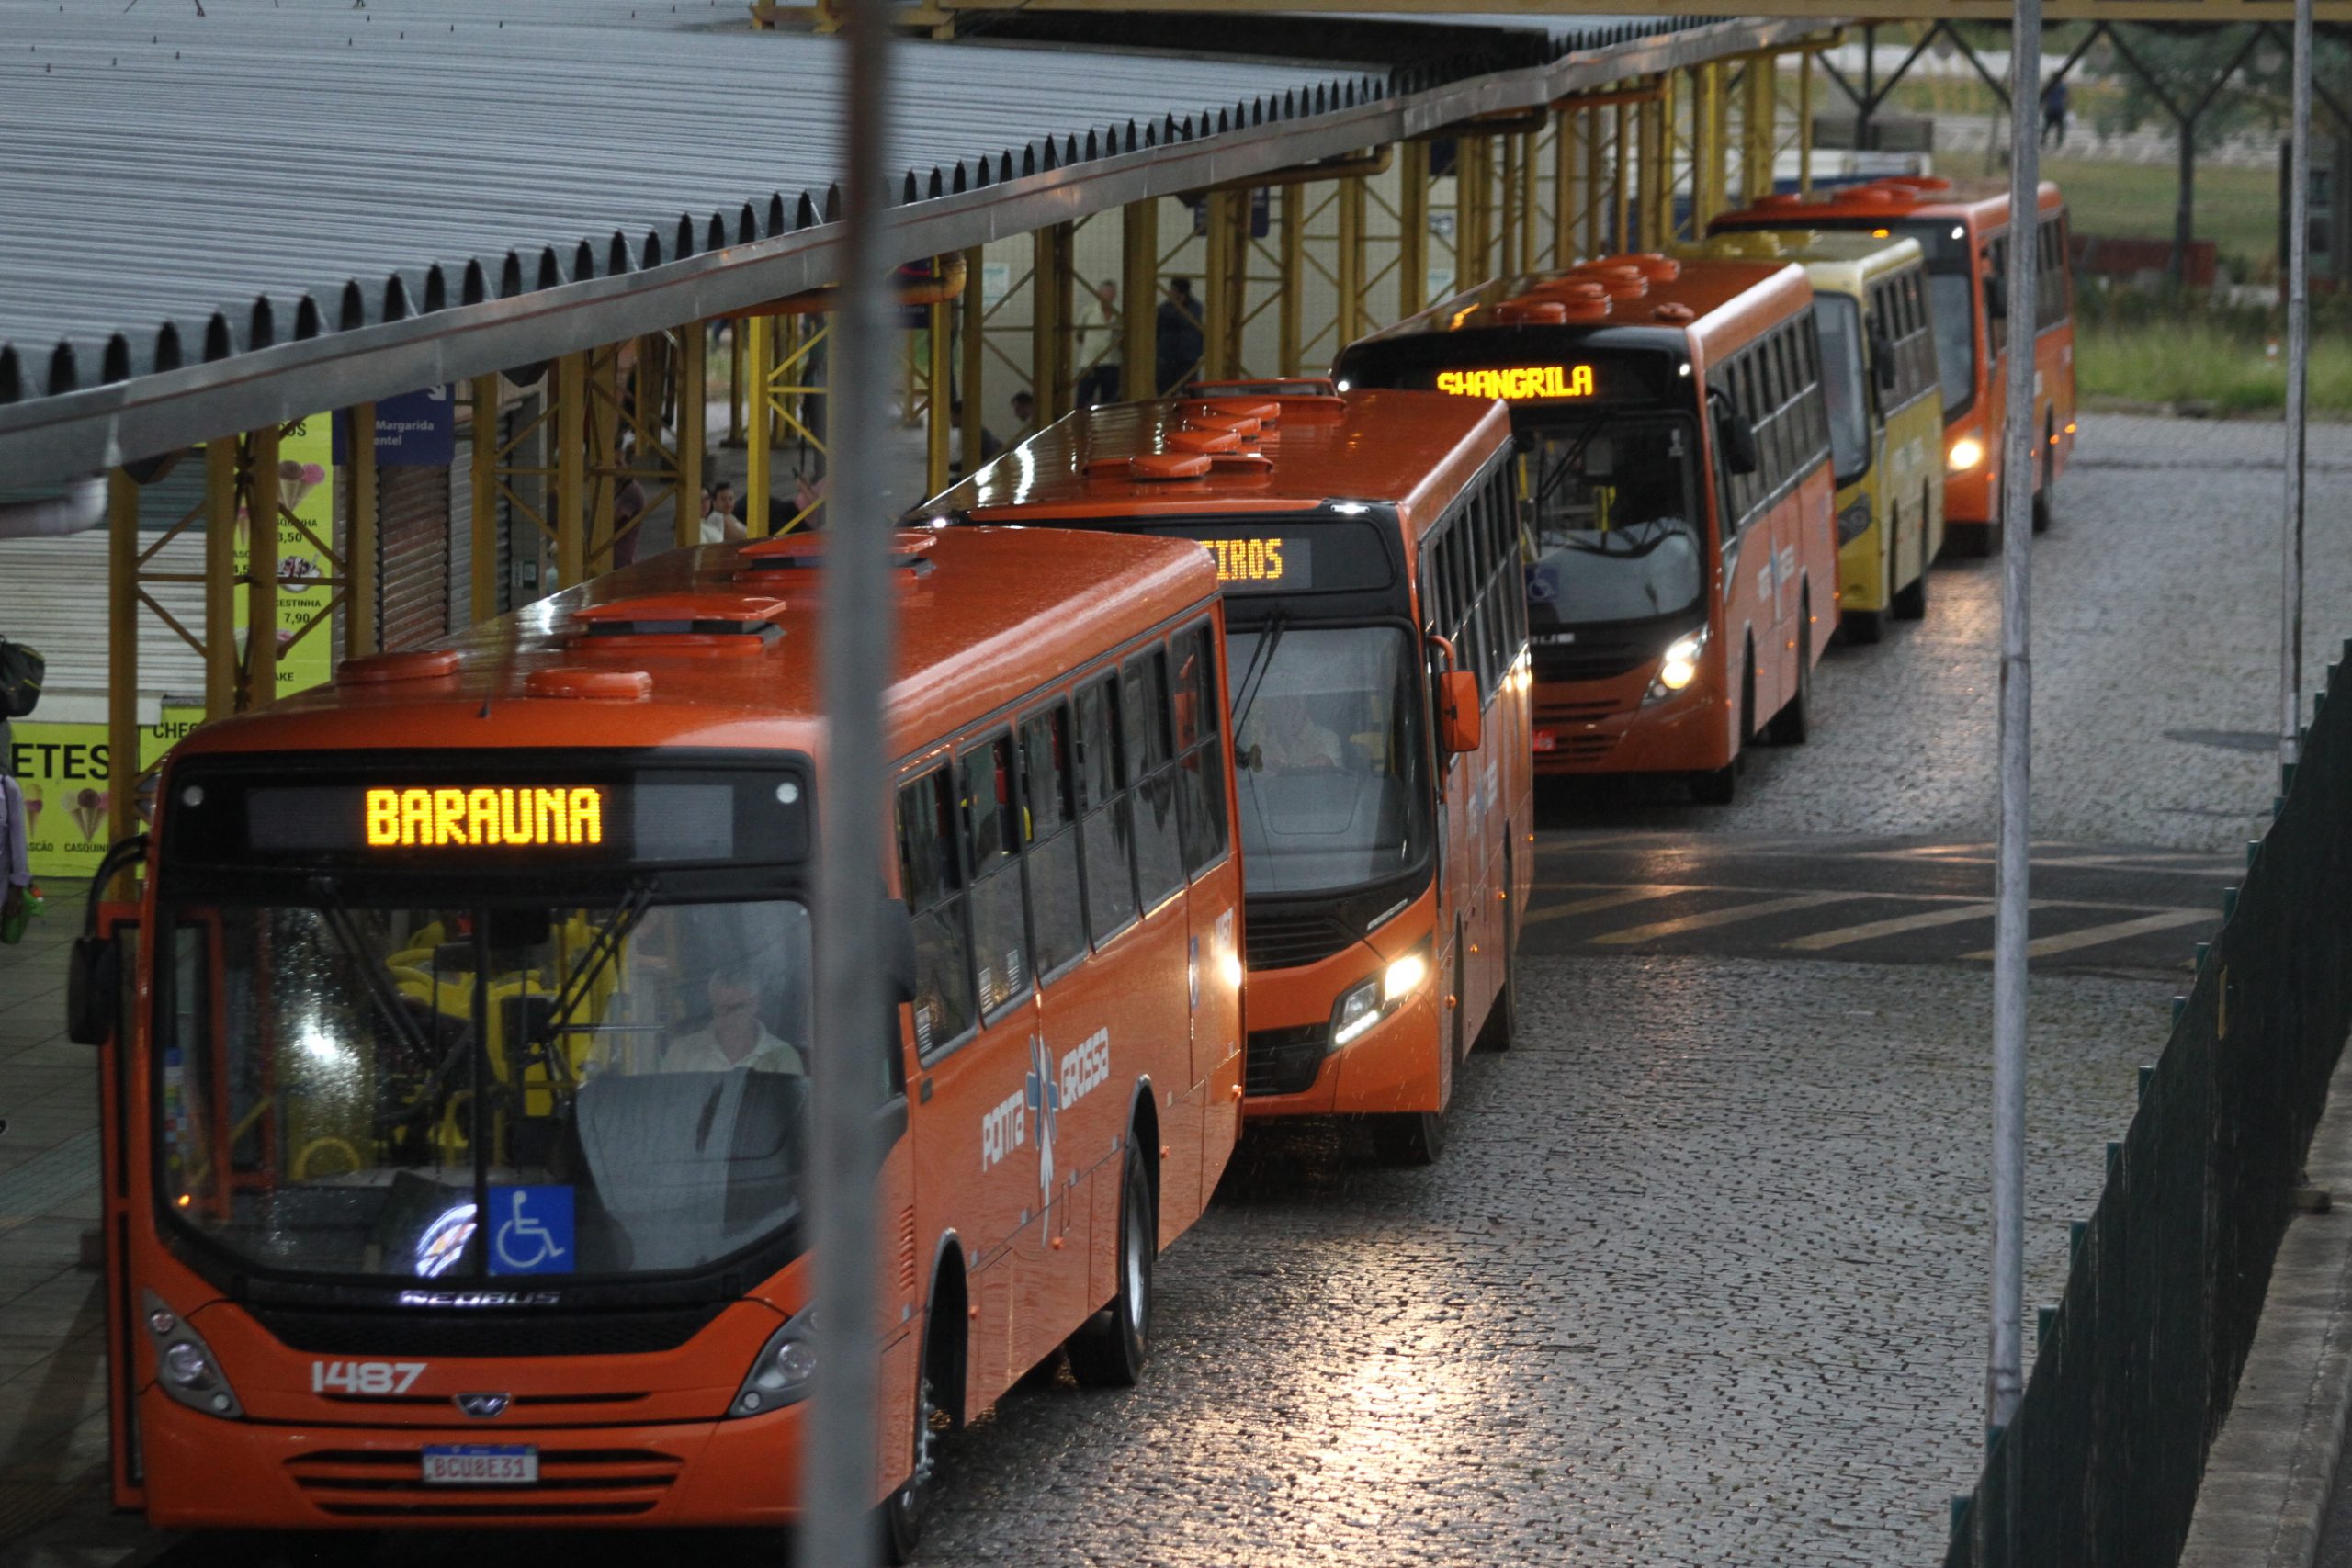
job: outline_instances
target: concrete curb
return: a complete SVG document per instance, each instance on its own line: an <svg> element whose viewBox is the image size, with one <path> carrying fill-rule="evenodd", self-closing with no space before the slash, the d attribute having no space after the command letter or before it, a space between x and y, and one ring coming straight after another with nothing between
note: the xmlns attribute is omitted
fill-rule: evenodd
<svg viewBox="0 0 2352 1568"><path fill-rule="evenodd" d="M2352 1051L2346 1052L2330 1084L2328 1105L2315 1132L2306 1164L2311 1183L2335 1195L2329 1213L2299 1215L2289 1224L2273 1269L2257 1331L2229 1415L2208 1459L2180 1568L2312 1568L2352 1411Z"/></svg>

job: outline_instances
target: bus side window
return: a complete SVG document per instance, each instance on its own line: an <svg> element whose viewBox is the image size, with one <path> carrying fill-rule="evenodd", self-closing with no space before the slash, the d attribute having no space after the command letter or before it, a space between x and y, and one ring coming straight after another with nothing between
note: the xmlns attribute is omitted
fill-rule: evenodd
<svg viewBox="0 0 2352 1568"><path fill-rule="evenodd" d="M1134 879L1132 803L1124 791L1125 772L1118 754L1119 721L1115 677L1107 674L1079 691L1077 705L1077 756L1087 919L1093 944L1099 948L1135 919L1137 910Z"/></svg>
<svg viewBox="0 0 2352 1568"><path fill-rule="evenodd" d="M1000 732L965 749L960 757L962 798L966 815L978 1000L983 1018L990 1018L1027 992L1031 980L1023 885L1018 860L1023 837L1010 735Z"/></svg>
<svg viewBox="0 0 2352 1568"><path fill-rule="evenodd" d="M1216 660L1218 645L1204 622L1179 631L1171 641L1176 712L1178 719L1180 837L1187 873L1196 877L1224 857L1227 842L1224 750L1217 721Z"/></svg>
<svg viewBox="0 0 2352 1568"><path fill-rule="evenodd" d="M1130 660L1125 668L1124 693L1128 756L1135 778L1135 860L1142 907L1149 910L1184 885L1172 750L1170 746L1166 655L1156 647Z"/></svg>
<svg viewBox="0 0 2352 1568"><path fill-rule="evenodd" d="M1828 435L1826 401L1821 387L1817 319L1808 314L1792 329L1791 348L1795 373L1795 427L1800 435L1797 468L1807 470L1825 457Z"/></svg>
<svg viewBox="0 0 2352 1568"><path fill-rule="evenodd" d="M1022 796L1025 810L1027 878L1035 966L1040 976L1051 976L1087 952L1068 705L1058 701L1023 720L1021 727Z"/></svg>
<svg viewBox="0 0 2352 1568"><path fill-rule="evenodd" d="M917 986L913 1011L917 1046L925 1057L956 1044L971 1033L977 1021L960 859L956 843L954 797L945 766L930 770L899 788L898 826L902 891L914 918L917 945Z"/></svg>

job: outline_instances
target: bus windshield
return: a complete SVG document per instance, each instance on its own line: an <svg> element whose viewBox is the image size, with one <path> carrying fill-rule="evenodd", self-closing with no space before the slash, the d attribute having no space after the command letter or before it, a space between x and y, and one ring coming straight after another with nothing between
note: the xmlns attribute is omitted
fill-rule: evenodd
<svg viewBox="0 0 2352 1568"><path fill-rule="evenodd" d="M511 1275L626 1275L699 1268L797 1225L806 1154L810 940L808 910L796 901L656 904L645 887L600 907L402 907L368 900L361 887L319 878L300 900L274 904L177 902L165 910L169 947L157 960L155 1134L165 1212L241 1260L278 1273L459 1280Z"/></svg>
<svg viewBox="0 0 2352 1568"><path fill-rule="evenodd" d="M1689 616L1701 608L1706 580L1706 536L1692 459L1696 430L1679 416L1638 417L1620 414L1546 424L1522 432L1533 499L1536 558L1529 572L1529 611L1540 679L1546 642L1573 641L1573 628Z"/></svg>
<svg viewBox="0 0 2352 1568"><path fill-rule="evenodd" d="M1973 404L1978 367L1976 318L1977 298L1975 256L1963 223L1950 218L1901 220L1893 225L1896 233L1917 240L1926 254L1929 296L1944 412L1948 421Z"/></svg>
<svg viewBox="0 0 2352 1568"><path fill-rule="evenodd" d="M1365 886L1411 871L1429 854L1431 817L1416 693L1419 664L1412 637L1399 626L1319 627L1276 622L1263 628L1228 634L1227 659L1241 712L1235 744L1246 891L1251 895L1331 892Z"/></svg>
<svg viewBox="0 0 2352 1568"><path fill-rule="evenodd" d="M1867 473L1871 458L1868 380L1862 354L1862 327L1858 301L1849 296L1824 291L1816 295L1815 309L1821 347L1823 379L1836 479L1840 486L1854 483Z"/></svg>

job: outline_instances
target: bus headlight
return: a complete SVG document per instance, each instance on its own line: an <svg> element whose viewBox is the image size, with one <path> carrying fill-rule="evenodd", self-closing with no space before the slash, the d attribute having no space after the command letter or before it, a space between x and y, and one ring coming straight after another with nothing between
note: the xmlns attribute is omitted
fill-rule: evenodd
<svg viewBox="0 0 2352 1568"><path fill-rule="evenodd" d="M1645 702L1661 701L1690 687L1699 672L1699 661L1707 643L1707 629L1702 629L1677 638L1666 649L1657 672L1645 694Z"/></svg>
<svg viewBox="0 0 2352 1568"><path fill-rule="evenodd" d="M815 1309L811 1307L793 1316L766 1340L729 1408L729 1416L749 1416L799 1402L810 1393L818 1365L813 1342Z"/></svg>
<svg viewBox="0 0 2352 1568"><path fill-rule="evenodd" d="M1399 1009L1422 987L1430 973L1431 943L1426 940L1411 951L1386 964L1379 974L1357 984L1341 995L1334 1010L1331 1029L1332 1048L1344 1048Z"/></svg>
<svg viewBox="0 0 2352 1568"><path fill-rule="evenodd" d="M144 1292L142 1321L156 1354L159 1372L155 1386L175 1402L209 1416L229 1419L242 1418L242 1406L220 1370L218 1360L204 1339L153 1291Z"/></svg>
<svg viewBox="0 0 2352 1568"><path fill-rule="evenodd" d="M1963 472L1975 468L1984 460L1984 448L1981 441L1973 436L1963 435L1952 444L1948 453L1948 468L1951 472Z"/></svg>
<svg viewBox="0 0 2352 1568"><path fill-rule="evenodd" d="M1838 514L1836 531L1838 544L1841 548L1861 536L1871 525L1871 512L1870 502L1864 500L1856 502Z"/></svg>

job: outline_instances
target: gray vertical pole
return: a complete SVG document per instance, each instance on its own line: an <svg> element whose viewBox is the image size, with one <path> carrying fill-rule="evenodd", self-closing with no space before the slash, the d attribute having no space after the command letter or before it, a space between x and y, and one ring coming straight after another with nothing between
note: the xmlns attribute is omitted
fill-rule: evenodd
<svg viewBox="0 0 2352 1568"><path fill-rule="evenodd" d="M2034 407L2041 32L2041 0L2015 0L2011 46L2011 209L2008 228L2007 292L2007 405L2002 479L2003 598L1999 729L1999 809L1994 973L1993 1260L1991 1348L1987 1377L1987 1418L1992 1427L2008 1426L2022 1393L2022 1270L2031 670L2029 651L2032 489L2039 460Z"/></svg>
<svg viewBox="0 0 2352 1568"><path fill-rule="evenodd" d="M2312 99L2312 59L2313 21L2312 0L2297 0L2294 19L2288 231L2289 273L2284 515L2283 519L2280 676L2280 761L2286 766L2297 761L2301 708L2305 504L2306 397L2309 335L2308 306L2310 147Z"/></svg>
<svg viewBox="0 0 2352 1568"><path fill-rule="evenodd" d="M827 725L817 854L815 1045L811 1088L814 1144L811 1166L818 1371L804 1456L800 1560L805 1568L855 1568L874 1562L876 1540L867 1520L876 1492L876 1343L875 1330L874 1116L878 1108L876 1053L899 1044L891 1002L873 955L885 949L880 908L886 789L882 704L895 653L895 602L888 589L888 517L877 474L891 375L883 321L888 197L885 172L889 36L881 0L844 0L847 118L841 183L844 222L836 348L827 379L832 415L819 658Z"/></svg>

